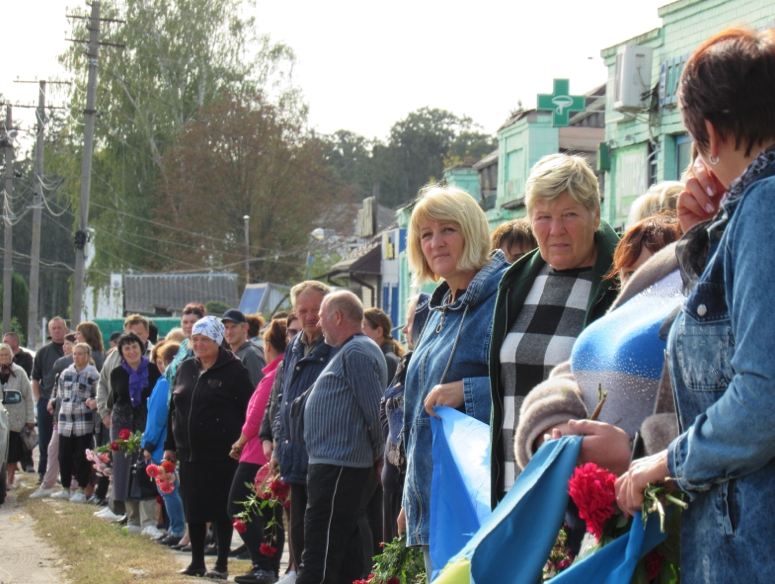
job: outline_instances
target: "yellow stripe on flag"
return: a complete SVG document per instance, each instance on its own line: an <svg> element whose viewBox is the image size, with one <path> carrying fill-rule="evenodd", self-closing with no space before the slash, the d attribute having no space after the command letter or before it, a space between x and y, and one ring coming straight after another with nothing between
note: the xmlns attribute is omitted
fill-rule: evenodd
<svg viewBox="0 0 775 584"><path fill-rule="evenodd" d="M434 582L434 584L470 584L470 560L466 558L459 558L445 567Z"/></svg>

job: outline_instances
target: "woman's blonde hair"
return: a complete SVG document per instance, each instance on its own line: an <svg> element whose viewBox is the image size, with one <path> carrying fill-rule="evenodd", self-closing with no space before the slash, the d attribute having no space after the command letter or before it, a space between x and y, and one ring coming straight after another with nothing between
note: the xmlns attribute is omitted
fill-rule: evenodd
<svg viewBox="0 0 775 584"><path fill-rule="evenodd" d="M665 181L651 185L647 191L633 202L630 208L627 225L632 226L641 221L650 217L664 213L675 212L677 204L678 197L684 189L684 183L676 181Z"/></svg>
<svg viewBox="0 0 775 584"><path fill-rule="evenodd" d="M490 261L490 240L489 227L485 214L471 195L460 188L433 184L421 189L420 197L413 210L408 229L407 241L408 261L413 274L413 286L421 285L429 281L436 282L441 278L432 271L422 252L420 229L429 221L455 224L460 231L464 242L463 254L456 269L465 272L479 270Z"/></svg>
<svg viewBox="0 0 775 584"><path fill-rule="evenodd" d="M537 200L553 201L565 191L574 202L581 204L594 214L600 211L600 199L599 184L595 175L588 163L581 155L553 154L542 157L532 168L525 185L525 203L528 215L532 217L532 213Z"/></svg>

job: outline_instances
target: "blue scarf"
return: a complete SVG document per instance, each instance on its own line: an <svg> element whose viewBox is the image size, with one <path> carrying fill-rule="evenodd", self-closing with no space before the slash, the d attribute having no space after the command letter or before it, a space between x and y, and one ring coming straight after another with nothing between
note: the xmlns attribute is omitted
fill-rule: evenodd
<svg viewBox="0 0 775 584"><path fill-rule="evenodd" d="M132 407L136 407L140 404L142 396L142 390L148 386L148 369L149 359L143 355L137 370L132 369L122 357L122 367L126 370L129 375L129 392Z"/></svg>

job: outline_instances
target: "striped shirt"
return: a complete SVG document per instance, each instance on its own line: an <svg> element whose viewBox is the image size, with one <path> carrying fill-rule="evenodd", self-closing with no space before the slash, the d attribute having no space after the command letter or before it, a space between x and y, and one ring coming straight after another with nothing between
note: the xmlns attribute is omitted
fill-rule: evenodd
<svg viewBox="0 0 775 584"><path fill-rule="evenodd" d="M378 345L362 333L345 342L317 379L309 395L304 412L304 437L309 457L309 464L325 464L359 468L372 467L376 458L382 456L384 449L379 412L380 403L387 383L387 368L384 355Z"/></svg>
<svg viewBox="0 0 775 584"><path fill-rule="evenodd" d="M505 460L504 475L504 487L508 492L517 477L513 446L515 429L519 421L519 414L524 397L537 385L548 378L550 372L555 366L568 360L576 339L583 329L585 314L591 291L593 272L591 267L559 271L546 264L536 278L515 322L505 338L500 350L501 376L504 397L503 442Z"/></svg>

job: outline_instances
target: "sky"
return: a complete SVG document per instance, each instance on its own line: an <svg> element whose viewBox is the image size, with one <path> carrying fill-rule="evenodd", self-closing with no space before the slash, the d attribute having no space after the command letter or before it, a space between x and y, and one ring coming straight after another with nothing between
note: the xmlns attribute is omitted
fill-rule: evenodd
<svg viewBox="0 0 775 584"><path fill-rule="evenodd" d="M660 26L657 9L669 0L575 0L493 2L482 4L452 0L397 0L390 2L331 0L327 2L300 0L257 0L253 9L259 31L293 47L298 60L293 75L309 107L309 123L318 133L330 133L343 128L370 138L386 139L392 125L412 111L425 106L445 109L455 114L469 116L487 132L494 134L521 99L523 107L534 107L537 93L551 93L553 78L569 78L571 94L582 94L605 82L607 74L599 51ZM67 48L71 27L65 16L68 3L75 7L76 0L4 0L3 5L4 45L11 49L0 62L0 92L13 103L37 104L37 86L12 82L18 77L23 80L45 79L63 73L55 58ZM14 118L20 118L23 131L35 125L32 110L14 109ZM49 93L48 104L62 103L54 88Z"/></svg>

